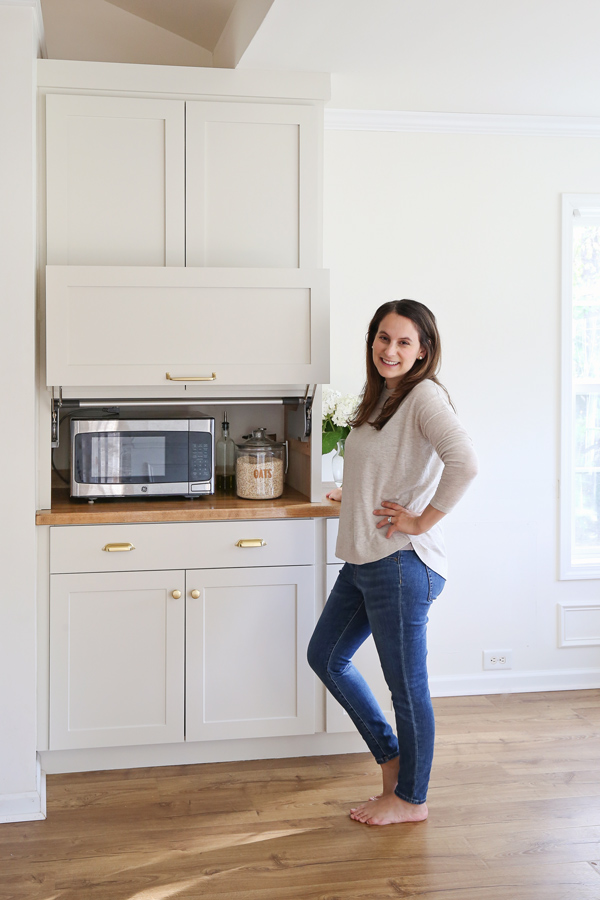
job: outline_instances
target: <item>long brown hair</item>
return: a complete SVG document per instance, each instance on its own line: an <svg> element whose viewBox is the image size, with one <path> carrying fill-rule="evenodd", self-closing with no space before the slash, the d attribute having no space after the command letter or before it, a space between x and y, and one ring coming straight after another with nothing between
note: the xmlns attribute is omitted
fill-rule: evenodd
<svg viewBox="0 0 600 900"><path fill-rule="evenodd" d="M408 299L388 301L378 308L371 321L366 336L366 380L359 405L350 423L355 428L367 422L380 431L395 413L402 402L414 387L428 378L443 387L437 377L441 362L441 342L434 314L424 304ZM424 356L422 360L417 359L410 370L405 374L384 405L375 421L368 422L378 403L385 380L378 372L373 360L372 347L382 320L391 312L411 320L417 330Z"/></svg>

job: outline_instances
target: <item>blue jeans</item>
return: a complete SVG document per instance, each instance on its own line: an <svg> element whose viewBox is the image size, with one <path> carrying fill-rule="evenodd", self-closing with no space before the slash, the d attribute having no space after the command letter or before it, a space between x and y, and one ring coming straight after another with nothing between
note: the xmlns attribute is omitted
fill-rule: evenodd
<svg viewBox="0 0 600 900"><path fill-rule="evenodd" d="M416 804L425 803L433 756L435 725L428 684L426 630L430 605L443 589L445 580L426 566L413 550L403 550L377 561L361 565L344 563L308 646L308 663L350 716L379 765L399 756L399 776L396 795L405 801ZM352 663L352 656L372 633L386 681L391 693L397 728L397 738L364 679Z"/></svg>

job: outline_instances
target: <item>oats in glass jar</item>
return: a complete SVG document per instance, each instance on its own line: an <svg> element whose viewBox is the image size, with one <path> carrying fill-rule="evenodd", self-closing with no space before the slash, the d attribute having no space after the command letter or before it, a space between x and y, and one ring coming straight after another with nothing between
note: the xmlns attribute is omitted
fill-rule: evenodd
<svg viewBox="0 0 600 900"><path fill-rule="evenodd" d="M236 487L238 496L248 499L266 499L279 497L283 493L284 475L284 465L282 460L274 456L260 453L239 456L236 463Z"/></svg>

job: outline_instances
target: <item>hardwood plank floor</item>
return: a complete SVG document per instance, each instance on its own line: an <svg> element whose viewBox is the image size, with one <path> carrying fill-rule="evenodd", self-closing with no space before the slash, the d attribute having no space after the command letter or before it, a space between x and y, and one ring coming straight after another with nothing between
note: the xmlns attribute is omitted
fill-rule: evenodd
<svg viewBox="0 0 600 900"><path fill-rule="evenodd" d="M431 818L425 823L378 828L361 825L348 818L349 807L378 789L378 769L368 754L58 775L47 778L48 820L0 826L0 900L229 900L412 900L600 900L600 694L600 690L439 699L435 703L438 734L429 801Z"/></svg>

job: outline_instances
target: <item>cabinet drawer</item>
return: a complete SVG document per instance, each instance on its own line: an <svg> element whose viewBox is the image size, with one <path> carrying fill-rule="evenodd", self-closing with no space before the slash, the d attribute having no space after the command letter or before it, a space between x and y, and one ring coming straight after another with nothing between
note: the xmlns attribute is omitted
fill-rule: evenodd
<svg viewBox="0 0 600 900"><path fill-rule="evenodd" d="M171 569L246 567L255 566L312 565L315 555L314 522L310 520L235 520L237 521L157 524L68 526L53 526L50 530L50 573L66 573Z"/></svg>

